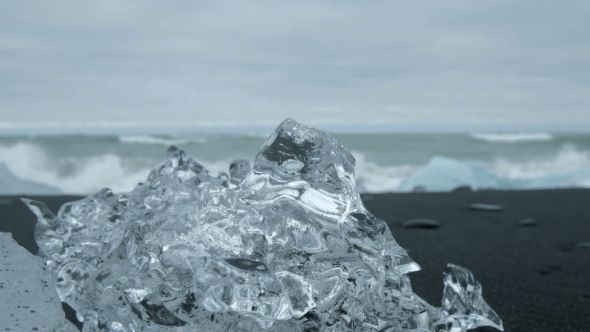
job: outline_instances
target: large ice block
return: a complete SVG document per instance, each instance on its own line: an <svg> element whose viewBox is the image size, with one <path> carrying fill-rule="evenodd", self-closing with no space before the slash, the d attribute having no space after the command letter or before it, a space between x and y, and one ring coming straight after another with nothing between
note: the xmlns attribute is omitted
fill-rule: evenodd
<svg viewBox="0 0 590 332"><path fill-rule="evenodd" d="M128 193L114 194L107 189L79 201L64 205L55 217L42 203L24 200L38 217L36 237L42 255L55 275L57 291L61 299L73 307L84 322L84 331L254 331L262 329L269 331L462 331L483 325L502 328L501 321L482 299L480 286L466 269L451 264L446 274L443 307L437 308L426 303L413 293L408 273L421 269L396 242L385 223L374 216L362 205L355 183L354 159L338 139L326 132L306 127L289 118L265 141L252 166L243 160L232 164L229 175L212 176L203 166L179 149L170 147L166 161L152 170L146 181Z"/></svg>

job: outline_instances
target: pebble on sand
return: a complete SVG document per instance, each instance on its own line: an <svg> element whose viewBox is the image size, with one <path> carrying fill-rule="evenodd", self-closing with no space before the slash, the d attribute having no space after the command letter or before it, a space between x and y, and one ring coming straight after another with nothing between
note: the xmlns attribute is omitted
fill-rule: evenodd
<svg viewBox="0 0 590 332"><path fill-rule="evenodd" d="M500 212L505 210L505 207L500 205L487 204L479 203L475 203L470 205L470 209L473 210L487 211Z"/></svg>
<svg viewBox="0 0 590 332"><path fill-rule="evenodd" d="M425 219L419 218L421 219L413 219L407 220L402 223L402 227L409 228L437 228L441 226L441 223L438 221L430 219Z"/></svg>
<svg viewBox="0 0 590 332"><path fill-rule="evenodd" d="M518 225L521 226L533 226L537 225L537 223L535 219L529 218L530 219L525 219L518 221Z"/></svg>

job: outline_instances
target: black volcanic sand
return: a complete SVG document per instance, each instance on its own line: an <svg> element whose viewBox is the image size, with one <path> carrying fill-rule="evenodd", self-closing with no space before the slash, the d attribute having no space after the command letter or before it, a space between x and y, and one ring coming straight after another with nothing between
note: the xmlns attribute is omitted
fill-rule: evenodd
<svg viewBox="0 0 590 332"><path fill-rule="evenodd" d="M362 195L362 199L369 211L387 222L396 240L423 269L410 275L414 291L433 305L440 305L443 286L441 274L448 262L465 267L472 271L483 287L484 298L503 320L506 332L559 331L577 332L590 331L590 247L576 246L577 242L590 242L590 190L569 189L565 190L457 192L451 193L373 194ZM35 254L38 249L33 237L35 217L17 197L0 197L0 231L13 233L14 240ZM432 219L442 223L439 228L404 228L400 225L408 219ZM81 198L75 196L29 197L43 201L55 212L62 203ZM504 206L506 210L499 212L470 210L469 206L474 203L495 204ZM533 218L537 223L532 226L518 226L519 221ZM490 328L480 328L472 331L497 331Z"/></svg>

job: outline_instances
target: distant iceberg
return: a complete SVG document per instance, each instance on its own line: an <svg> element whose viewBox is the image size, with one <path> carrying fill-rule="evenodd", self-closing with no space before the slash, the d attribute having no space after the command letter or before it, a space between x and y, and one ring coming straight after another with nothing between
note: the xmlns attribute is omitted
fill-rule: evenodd
<svg viewBox="0 0 590 332"><path fill-rule="evenodd" d="M416 188L423 188L427 191L443 192L452 190L462 186L469 186L474 190L488 188L495 188L509 186L508 181L504 181L480 164L463 162L450 158L437 156L432 158L425 167L417 171L402 181L397 189L403 192L412 191Z"/></svg>
<svg viewBox="0 0 590 332"><path fill-rule="evenodd" d="M441 192L448 192L460 187L468 186L473 190L487 189L508 190L519 189L523 190L530 189L541 189L575 187L581 187L580 179L590 179L590 170L577 169L546 174L542 173L530 176L512 176L508 174L502 175L492 171L489 166L479 162L473 161L458 160L451 158L439 156L435 156L423 167L401 181L395 191L402 192L416 191Z"/></svg>
<svg viewBox="0 0 590 332"><path fill-rule="evenodd" d="M41 183L31 181L23 180L15 176L9 169L5 163L0 162L0 195L15 195L19 194L42 195L62 194L62 191L58 188Z"/></svg>

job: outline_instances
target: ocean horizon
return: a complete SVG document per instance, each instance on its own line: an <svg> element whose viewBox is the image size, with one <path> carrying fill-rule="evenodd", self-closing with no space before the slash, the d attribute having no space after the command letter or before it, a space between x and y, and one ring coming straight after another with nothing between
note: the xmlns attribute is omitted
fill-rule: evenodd
<svg viewBox="0 0 590 332"><path fill-rule="evenodd" d="M175 135L200 133L213 134L253 134L268 135L276 128L277 122L261 121L256 125L249 125L238 122L215 123L186 121L174 122L96 121L81 122L77 121L53 121L22 123L0 121L0 137L7 136L26 136L97 135L137 134L154 135ZM590 134L590 125L586 123L496 123L418 124L405 123L395 124L373 123L341 124L316 122L303 124L319 129L337 134L432 134L507 133L529 133L542 132L574 134Z"/></svg>
<svg viewBox="0 0 590 332"><path fill-rule="evenodd" d="M470 186L473 190L490 189L510 190L517 189L579 188L590 187L590 133L547 131L474 131L462 133L406 132L390 133L335 133L356 158L356 180L359 190L364 193L408 192L415 191L444 192L463 186ZM0 194L89 194L106 187L116 192L130 191L138 182L144 181L151 169L166 159L166 149L171 145L181 148L215 174L228 171L229 164L236 159L254 160L259 149L272 131L252 130L237 132L179 132L175 134L150 133L139 131L122 134L101 132L81 134L77 133L49 132L0 134Z"/></svg>

